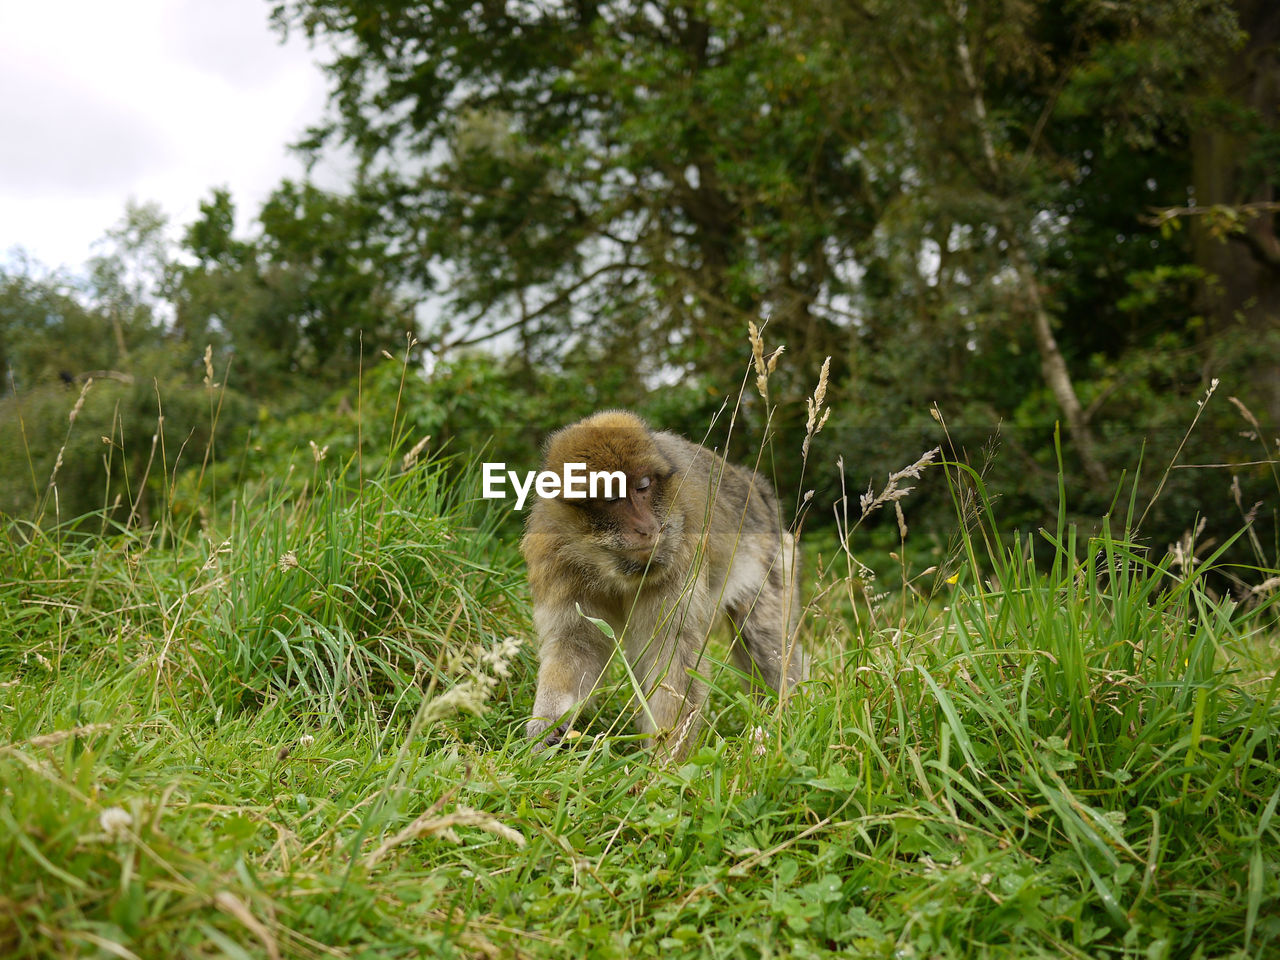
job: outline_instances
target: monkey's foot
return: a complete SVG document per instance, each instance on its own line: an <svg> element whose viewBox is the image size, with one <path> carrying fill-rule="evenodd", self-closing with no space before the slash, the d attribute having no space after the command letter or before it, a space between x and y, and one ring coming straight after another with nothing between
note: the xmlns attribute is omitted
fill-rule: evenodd
<svg viewBox="0 0 1280 960"><path fill-rule="evenodd" d="M534 719L529 722L527 729L527 737L535 741L533 748L534 753L540 752L546 748L561 745L565 740L570 728L570 722L567 718L558 725L552 726L550 722L539 719Z"/></svg>

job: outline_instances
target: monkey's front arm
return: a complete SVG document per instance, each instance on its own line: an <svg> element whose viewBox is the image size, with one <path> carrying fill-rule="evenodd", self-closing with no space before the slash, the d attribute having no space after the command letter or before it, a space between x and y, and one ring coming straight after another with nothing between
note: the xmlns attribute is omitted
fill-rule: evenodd
<svg viewBox="0 0 1280 960"><path fill-rule="evenodd" d="M568 730L579 709L592 695L613 651L612 643L597 627L573 611L573 621L566 616L535 608L535 624L542 639L539 652L540 661L533 715L527 726L527 737L537 740L536 749L557 744Z"/></svg>

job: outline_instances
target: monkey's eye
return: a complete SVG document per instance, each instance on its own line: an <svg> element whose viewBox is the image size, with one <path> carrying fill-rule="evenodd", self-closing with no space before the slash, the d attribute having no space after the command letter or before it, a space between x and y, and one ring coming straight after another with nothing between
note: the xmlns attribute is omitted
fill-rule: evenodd
<svg viewBox="0 0 1280 960"><path fill-rule="evenodd" d="M636 482L635 489L639 491L647 489L651 483L650 477L646 476Z"/></svg>

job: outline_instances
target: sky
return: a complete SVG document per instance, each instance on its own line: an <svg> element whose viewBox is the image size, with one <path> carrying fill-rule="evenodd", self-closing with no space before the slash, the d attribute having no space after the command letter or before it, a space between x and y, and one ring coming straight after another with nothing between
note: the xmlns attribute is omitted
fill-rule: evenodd
<svg viewBox="0 0 1280 960"><path fill-rule="evenodd" d="M0 264L11 259L17 246L45 267L78 271L95 251L92 244L121 219L128 201L157 202L170 218L172 236L197 217L199 204L219 185L230 189L244 231L264 199L283 177L301 177L304 166L286 147L323 116L326 86L316 55L300 36L283 45L269 23L271 0L37 0L0 0ZM331 168L317 174L321 185L337 186L342 172Z"/></svg>

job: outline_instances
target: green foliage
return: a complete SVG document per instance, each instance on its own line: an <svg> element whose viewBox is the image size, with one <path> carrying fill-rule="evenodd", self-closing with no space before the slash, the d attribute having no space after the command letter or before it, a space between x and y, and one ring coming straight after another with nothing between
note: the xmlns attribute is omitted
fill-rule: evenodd
<svg viewBox="0 0 1280 960"><path fill-rule="evenodd" d="M1069 525L1004 549L992 500L976 474L949 464L967 532L935 582L946 608L903 595L851 618L839 599L860 584L830 568L815 586L815 681L781 713L740 693L731 675L714 680L712 731L683 767L655 769L630 737L597 727L562 750L533 756L521 734L534 683L528 657L513 658L498 638L527 631L511 559L435 462L400 471L392 459L366 479L327 458L315 465L310 496L249 495L231 522L189 535L122 530L106 539L18 525L1 542L0 657L5 679L0 752L0 949L14 957L73 953L309 955L317 942L342 955L681 956L1096 956L1270 955L1279 939L1280 686L1275 677L1275 600L1242 607L1205 588L1221 554L1185 566L1153 561L1121 534L1080 541Z"/></svg>
<svg viewBox="0 0 1280 960"><path fill-rule="evenodd" d="M157 494L176 472L193 465L190 450L204 450L211 440L209 392L202 386L182 382L160 369L156 380L121 382L107 378L89 381L82 388L46 385L17 398L0 400L0 441L12 454L0 468L0 512L11 517L59 519L77 518L94 509L123 522L128 517L150 523ZM229 420L237 398L232 396L227 401Z"/></svg>
<svg viewBox="0 0 1280 960"><path fill-rule="evenodd" d="M481 352L460 352L425 375L401 360L376 359L363 375L299 412L277 419L265 407L232 446L222 446L223 458L204 471L187 471L179 476L171 505L178 515L191 516L212 492L224 506L246 485L261 492L282 482L294 494L312 489L316 456L343 463L350 474L373 478L423 443L415 457L445 456L444 466L454 477L475 484L481 461L504 462L517 471L537 469L542 439L563 425L607 406L627 406L638 410L662 427L700 434L724 400L701 385L683 385L649 395L627 392L633 388L623 375L600 377L584 366L560 371L531 371L516 361Z"/></svg>
<svg viewBox="0 0 1280 960"><path fill-rule="evenodd" d="M226 540L214 547L209 564L225 582L238 587L189 612L191 624L204 624L213 645L228 687L214 695L236 703L283 696L310 717L337 719L386 704L417 706L419 691L413 680L435 675L442 652L439 625L453 618L466 625L466 636L487 639L513 619L510 565L492 563L487 531L472 529L442 487L442 474L420 470L368 480L357 497L338 478L317 479L317 495L285 503L278 495L262 506L249 502ZM259 512L272 518L266 524L256 520Z"/></svg>
<svg viewBox="0 0 1280 960"><path fill-rule="evenodd" d="M341 0L279 4L277 21L340 44L331 64L335 112L308 145L343 139L364 159L370 182L382 189L398 236L422 260L452 271L445 328L448 340L486 336L497 328L514 330L526 358L540 359L592 341L622 348L609 362L651 373L673 361L717 373L745 318L769 310L817 366L834 327L829 315L809 310L837 282L837 263L873 230L872 195L866 165L846 146L877 134L878 111L831 94L844 51L829 42L814 44L788 30L769 6L751 2L694 6L610 3L554 8L399 2L377 8Z"/></svg>
<svg viewBox="0 0 1280 960"><path fill-rule="evenodd" d="M1274 125L1228 76L1239 52L1265 33L1264 15L1226 3L937 3L634 4L615 2L559 7L299 0L276 7L276 24L334 42L332 112L304 146L347 143L361 160L356 181L338 193L285 181L257 213L253 231L237 236L233 198L215 189L175 250L166 243L158 210L132 207L80 289L8 277L0 301L0 353L18 393L93 369L187 384L207 344L216 376L234 385L216 422L242 459L218 458L216 490L286 467L301 442L354 453L360 402L388 410L392 375L368 378L387 352L433 368L426 386L404 377L400 426L365 439L360 464L410 434L463 454L487 445L508 462L528 454L524 442L600 405L639 408L661 425L699 436L739 376L743 321L767 319L766 338L789 351L772 389L785 402L767 430L760 405L746 401L731 419L744 445L800 434L800 404L829 355L832 387L854 397L816 440L804 478L797 457L779 456L772 471L787 500L809 488L834 497L842 456L854 484L897 468L903 449L937 443L931 403L948 419L957 454L982 463L990 437L1003 433L1003 450L990 465L1015 526L1033 530L1053 513L1054 425L1064 420L1064 393L1045 376L1045 348L1032 326L1044 314L1108 481L1074 482L1081 517L1103 511L1136 447L1165 464L1180 441L1183 414L1216 377L1269 427L1277 420L1274 305L1262 280L1243 285L1206 252L1205 237L1240 252L1268 237L1269 214L1220 195L1189 231L1151 208L1187 203L1189 183L1239 181L1264 191ZM1168 543L1224 500L1222 474L1185 472L1148 519L1144 535ZM1 478L9 511L27 510L57 452L61 428L26 435L33 464ZM1204 463L1250 463L1228 414L1196 438ZM60 487L76 514L103 499L97 464L76 461ZM946 541L948 501L935 487L920 518ZM1065 467L1075 481L1085 464L1078 438L1068 434ZM1231 133L1233 150L1188 146L1216 128ZM135 369L136 356L163 344L172 365ZM209 425L168 422L198 445ZM466 353L492 342L496 360ZM1241 483L1267 479L1241 466ZM708 435L723 442L729 416Z"/></svg>
<svg viewBox="0 0 1280 960"><path fill-rule="evenodd" d="M1275 218L1254 200L1274 182L1275 119L1250 91L1272 89L1265 4L899 0L547 5L290 0L276 22L335 43L333 113L304 147L345 142L361 160L358 181L340 193L286 181L238 236L233 198L216 189L173 249L159 210L132 206L80 281L13 268L0 275L0 447L0 514L0 953L7 955L690 956L1271 956L1280 944L1280 687L1277 682L1276 315L1266 263ZM622 405L750 463L757 449L788 504L815 490L806 510L815 680L779 718L715 665L710 734L684 767L662 770L614 723L621 693L571 747L534 757L521 736L532 698L532 659L505 639L530 633L514 548L520 517L476 501L476 460L532 469L544 434L589 411ZM1113 482L1088 489L1034 330L1036 294ZM940 443L949 465L925 472L901 516L857 514L859 492ZM773 412L743 382L742 330L751 317L789 360L770 382ZM804 458L801 404L831 354L832 418Z"/></svg>
<svg viewBox="0 0 1280 960"><path fill-rule="evenodd" d="M391 252L379 211L358 192L345 196L286 181L269 198L260 212L261 235L252 241L233 238L234 207L227 191L215 191L210 201L201 204L201 218L186 228L185 247L196 259L196 264L173 266L169 281L176 310L176 331L185 341L199 347L211 343L217 347L216 365L220 371L230 363L245 391L257 399L294 408L351 379L384 350L399 350L416 327L412 299L405 294L403 260Z"/></svg>
<svg viewBox="0 0 1280 960"><path fill-rule="evenodd" d="M439 335L447 345L505 332L526 365L562 369L584 352L615 380L615 404L679 371L696 383L732 383L744 320L768 316L770 343L786 343L792 368L775 382L776 395L793 401L808 393L823 358L833 356L832 382L860 396L815 443L812 481L823 493L837 489L836 456L872 475L896 468L904 436L929 433L928 406L937 403L972 456L1000 429L1008 438L999 485L1026 526L1043 523L1054 505L1042 490L1056 468L1051 440L1065 400L1047 378L1025 285L1036 284L1101 461L1116 472L1084 493L1083 512L1103 510L1133 449L1146 443L1163 464L1178 443L1179 401L1193 402L1217 375L1254 408L1274 407L1240 350L1250 339L1239 327L1198 330L1200 280L1185 236L1159 236L1141 222L1153 205L1183 203L1192 170L1185 137L1200 124L1219 69L1245 39L1231 3L1041 4L1007 0L940 7L935 3L650 4L606 3L555 8L396 3L376 8L350 0L298 0L276 7L277 23L339 44L330 65L334 110L307 146L343 142L356 148L394 236L452 276ZM1193 519L1157 512L1148 532L1167 542ZM802 486L797 460L780 460L778 482L788 496ZM756 440L765 432L758 409L746 408L738 428ZM698 418L662 421L700 433L708 406L689 394ZM1135 300L1132 276L1163 277L1161 294L1150 286ZM1074 478L1087 466L1072 435L1066 463ZM1210 474L1185 499L1219 499ZM1213 463L1244 459L1229 440L1216 449ZM778 435L794 435L799 424L787 414L773 424ZM1023 256L1035 273L1010 275L1010 262ZM932 522L944 526L946 497L936 497ZM1252 123L1260 150L1268 125Z"/></svg>
<svg viewBox="0 0 1280 960"><path fill-rule="evenodd" d="M183 454L243 444L256 412L259 422L303 408L348 382L390 348L417 357L411 302L398 291L406 275L396 272L374 209L360 200L286 183L263 205L261 237L243 241L233 236L234 208L227 192L217 190L186 233L185 250L196 262L175 255L164 235L165 219L154 207L130 207L83 280L41 275L31 266L0 274L0 360L6 376L6 392L0 400L0 441L17 454L0 465L0 513L15 517L76 518L97 507L116 520L152 520L154 501L167 485L202 486L204 469L182 478L186 468L208 466ZM78 429L68 430L68 416L79 419Z"/></svg>
<svg viewBox="0 0 1280 960"><path fill-rule="evenodd" d="M110 369L117 357L110 316L80 303L70 286L59 278L37 278L26 272L0 273L0 347L6 380L5 393L29 390L39 385L63 382L62 373L72 378L83 371Z"/></svg>

